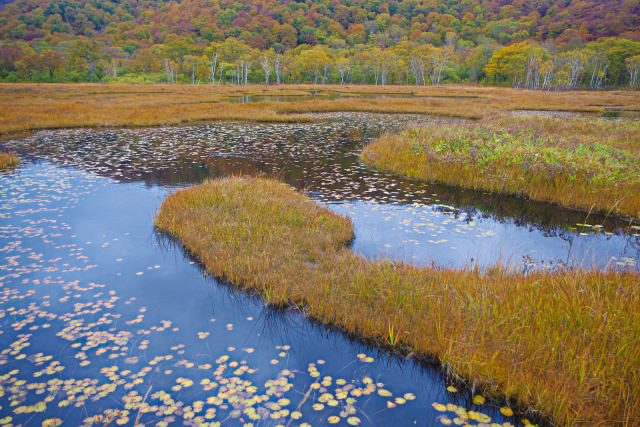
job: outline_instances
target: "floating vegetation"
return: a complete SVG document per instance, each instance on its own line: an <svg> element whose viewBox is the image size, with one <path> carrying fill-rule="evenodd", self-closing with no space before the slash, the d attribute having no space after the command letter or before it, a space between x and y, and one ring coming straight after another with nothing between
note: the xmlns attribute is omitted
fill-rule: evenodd
<svg viewBox="0 0 640 427"><path fill-rule="evenodd" d="M432 405L437 412L447 412L451 414L441 415L437 417L441 424L446 425L488 426L495 427L514 427L518 424L508 421L500 423L496 422L489 416L481 412L474 410L469 410L451 403L445 405L440 403L435 402ZM535 426L526 419L522 419L521 423L525 426ZM513 411L508 412L506 413L502 412L504 408L500 408L503 415L509 417L513 416Z"/></svg>

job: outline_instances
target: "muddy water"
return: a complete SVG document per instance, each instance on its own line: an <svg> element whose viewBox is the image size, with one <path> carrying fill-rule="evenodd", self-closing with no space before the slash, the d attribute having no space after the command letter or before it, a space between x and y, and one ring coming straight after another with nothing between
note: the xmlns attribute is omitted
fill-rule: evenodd
<svg viewBox="0 0 640 427"><path fill-rule="evenodd" d="M502 416L498 409L504 402L473 405L471 394L460 384L453 384L437 368L387 354L312 323L295 312L279 312L207 276L181 250L153 229L153 217L165 195L175 188L201 181L205 176L263 172L273 174L354 220L357 236L353 249L369 256L386 256L424 264L433 262L455 266L473 263L489 264L501 256L523 267L573 259L632 264L638 259L638 236L625 224L530 203L403 180L374 171L356 161L360 146L374 135L427 118L362 115L330 115L321 123L300 125L254 125L226 123L189 127L128 130L85 130L47 131L5 144L22 156L20 168L0 174L0 420L4 424L124 425L195 425L219 422L223 425L328 425L437 425L458 419L472 425L488 422L520 424L520 418ZM578 222L603 227L576 226Z"/></svg>

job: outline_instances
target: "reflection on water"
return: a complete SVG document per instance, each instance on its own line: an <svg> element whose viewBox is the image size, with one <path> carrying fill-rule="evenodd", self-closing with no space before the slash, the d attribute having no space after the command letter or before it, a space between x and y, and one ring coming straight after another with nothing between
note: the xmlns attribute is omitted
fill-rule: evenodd
<svg viewBox="0 0 640 427"><path fill-rule="evenodd" d="M427 117L360 114L320 114L321 122L309 124L266 124L222 123L185 127L113 130L72 130L40 132L22 140L8 142L10 148L126 182L144 181L148 185L174 186L199 182L209 175L218 176L265 173L276 176L351 218L356 229L355 250L371 257L385 256L425 265L435 263L448 266L493 265L498 261L528 268L569 264L602 267L635 268L640 255L640 237L638 228L622 221L568 210L515 198L416 182L373 170L358 161L358 154L364 144L376 135L417 123L426 125L443 121Z"/></svg>
<svg viewBox="0 0 640 427"><path fill-rule="evenodd" d="M0 396L1 424L44 425L206 425L328 425L430 425L452 421L475 425L488 420L518 424L519 416L504 417L496 404L475 405L469 393L456 391L437 368L393 356L316 325L293 311L279 312L265 306L258 300L204 276L202 270L153 228L153 215L170 188L136 181L124 183L71 167L61 167L47 161L23 162L20 168L0 175ZM173 179L181 168L172 173L163 168L157 179Z"/></svg>
<svg viewBox="0 0 640 427"><path fill-rule="evenodd" d="M248 124L230 123L150 129L44 131L6 144L24 157L20 167L0 175L0 423L31 425L168 425L172 424L277 425L389 425L480 424L490 422L522 425L522 414L504 416L497 403L477 404L463 384L452 384L437 367L393 356L315 324L294 311L275 311L257 300L209 277L172 242L153 230L153 217L164 196L176 187L202 181L207 176L266 173L278 177L353 220L356 231L355 250L371 257L385 256L425 264L462 266L468 263L492 264L499 258L538 265L578 260L602 266L611 261L633 266L640 253L638 229L622 222L509 198L410 181L375 171L357 161L360 148L375 135L418 122L425 124L438 122L424 117L333 113L312 124Z"/></svg>

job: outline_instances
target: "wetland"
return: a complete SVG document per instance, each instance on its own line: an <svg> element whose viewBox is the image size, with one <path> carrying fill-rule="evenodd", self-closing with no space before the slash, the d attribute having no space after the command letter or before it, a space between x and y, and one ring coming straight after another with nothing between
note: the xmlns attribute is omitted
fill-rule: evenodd
<svg viewBox="0 0 640 427"><path fill-rule="evenodd" d="M359 160L361 150L378 136L416 126L455 125L457 119L423 114L311 113L311 120L299 123L265 123L229 121L177 126L40 130L25 135L4 137L0 149L17 154L21 163L0 173L0 288L2 423L27 425L134 424L156 425L187 424L326 425L389 425L487 424L550 423L551 404L532 395L516 400L515 386L469 381L478 371L443 367L436 359L391 350L378 339L362 340L344 332L337 321L331 328L308 318L303 311L266 305L263 298L215 277L177 242L153 226L162 202L174 191L193 187L207 178L258 175L277 179L329 212L348 218L354 235L348 239L348 250L364 260L445 271L451 269L484 277L500 263L503 283L513 274L544 277L568 270L588 270L603 280L619 280L620 294L604 292L612 300L611 322L621 327L623 340L636 324L633 315L620 324L617 317L629 307L619 300L635 301L639 291L631 289L640 259L640 227L633 221L567 209L541 202L408 179L377 170ZM609 372L593 372L583 384L604 380L608 388L583 390L586 408L612 405L610 390L619 390L617 381L633 381L633 373L624 371L614 380ZM614 409L631 420L638 410L637 398L629 397ZM622 345L609 341L618 358L634 358ZM555 412L557 423L579 422L583 414L563 418Z"/></svg>

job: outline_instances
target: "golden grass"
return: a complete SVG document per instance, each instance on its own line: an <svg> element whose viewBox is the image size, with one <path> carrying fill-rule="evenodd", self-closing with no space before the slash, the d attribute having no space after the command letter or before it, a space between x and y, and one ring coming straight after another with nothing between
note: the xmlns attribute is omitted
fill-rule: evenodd
<svg viewBox="0 0 640 427"><path fill-rule="evenodd" d="M408 98L381 98L377 99L367 98L356 98L352 97L329 100L318 100L280 103L277 107L278 111L284 113L309 113L332 112L359 112L405 114L418 114L470 119L480 119L487 110L471 100L459 100L454 108L451 99L418 97Z"/></svg>
<svg viewBox="0 0 640 427"><path fill-rule="evenodd" d="M87 127L100 126L145 126L175 124L217 120L294 121L312 120L299 113L346 111L429 114L477 119L489 117L500 112L521 109L569 111L586 111L597 113L612 108L634 114L640 113L640 93L627 91L605 92L550 92L481 87L468 85L434 86L298 85L252 85L246 86L174 85L88 84L0 84L0 134L47 128ZM228 98L248 95L269 96L307 96L317 91L317 99L292 102L260 102L245 104L229 104ZM361 95L393 95L395 98L360 98ZM330 93L341 94L341 99L326 99Z"/></svg>
<svg viewBox="0 0 640 427"><path fill-rule="evenodd" d="M10 153L0 152L0 170L6 169L14 166L18 163L19 159L11 154Z"/></svg>
<svg viewBox="0 0 640 427"><path fill-rule="evenodd" d="M7 133L48 128L96 127L105 126L128 127L162 125L217 120L294 121L307 121L311 118L280 114L272 107L263 103L241 104L227 104L228 97L236 95L236 90L216 90L208 87L178 86L91 85L87 84L67 85L13 85L5 84L0 86L0 103L4 106L0 115L0 133Z"/></svg>
<svg viewBox="0 0 640 427"><path fill-rule="evenodd" d="M361 156L365 162L377 168L409 177L475 189L516 195L578 209L636 218L640 218L640 121L615 122L601 119L506 116L498 119L469 124L441 125L406 130L394 135L384 135L365 147Z"/></svg>
<svg viewBox="0 0 640 427"><path fill-rule="evenodd" d="M487 271L419 267L387 261L368 261L343 245L354 236L349 220L325 209L277 181L254 178L227 178L206 181L201 185L178 191L166 198L155 221L158 227L179 238L188 250L196 255L213 275L223 277L242 288L256 292L273 304L292 304L314 318L388 345L412 348L418 354L434 356L458 375L478 382L490 393L501 393L553 416L554 423L566 425L632 425L640 423L640 353L637 347L640 325L640 278L639 274L574 270L553 273L535 272L525 275L498 268Z"/></svg>

